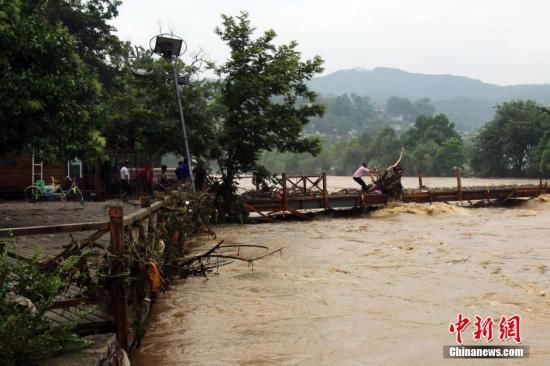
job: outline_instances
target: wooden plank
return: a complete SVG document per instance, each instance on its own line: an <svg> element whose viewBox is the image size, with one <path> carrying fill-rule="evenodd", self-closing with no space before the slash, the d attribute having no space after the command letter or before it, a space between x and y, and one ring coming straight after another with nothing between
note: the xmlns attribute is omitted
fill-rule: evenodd
<svg viewBox="0 0 550 366"><path fill-rule="evenodd" d="M152 233L153 232L157 229L158 219L158 214L157 212L153 212L151 215L149 229Z"/></svg>
<svg viewBox="0 0 550 366"><path fill-rule="evenodd" d="M131 240L132 240L135 242L139 242L140 240L140 226L138 225L134 225L128 228Z"/></svg>
<svg viewBox="0 0 550 366"><path fill-rule="evenodd" d="M315 177L318 178L314 181L311 180L310 177L305 177L312 185L310 189L311 190L313 190L313 188L317 188L321 193L323 191L321 187L319 187L319 183L323 182L322 181L322 176L320 177Z"/></svg>
<svg viewBox="0 0 550 366"><path fill-rule="evenodd" d="M0 229L0 238L4 237L48 234L59 233L67 233L94 230L109 230L109 223L106 221L102 222L96 222L78 223L57 225L45 226L20 227L14 228Z"/></svg>
<svg viewBox="0 0 550 366"><path fill-rule="evenodd" d="M152 212L157 211L165 205L170 201L170 197L166 197L160 201L156 201L149 207L138 210L124 217L124 225L127 226L150 216Z"/></svg>
<svg viewBox="0 0 550 366"><path fill-rule="evenodd" d="M322 175L322 189L323 203L323 207L325 210L329 208L328 197L329 196L328 192L327 179L326 172L323 172Z"/></svg>
<svg viewBox="0 0 550 366"><path fill-rule="evenodd" d="M55 301L50 308L50 310L55 309L59 309L72 307L76 306L80 304L101 304L108 303L112 300L110 296L106 295L94 297L87 297L67 299Z"/></svg>
<svg viewBox="0 0 550 366"><path fill-rule="evenodd" d="M260 214L261 216L265 218L269 218L270 217L262 213L262 211L248 204L244 203L244 207L250 212L254 212Z"/></svg>
<svg viewBox="0 0 550 366"><path fill-rule="evenodd" d="M127 290L126 286L123 283L114 294L113 304L114 308L114 315L117 328L117 339L119 343L124 350L128 351L130 346L128 337L129 325L128 311ZM111 253L116 256L123 255L125 250L124 245L124 217L122 207L111 207L109 210L110 223ZM114 270L121 270L121 268L114 268Z"/></svg>
<svg viewBox="0 0 550 366"><path fill-rule="evenodd" d="M299 190L302 190L302 186L301 188L299 185L303 180L302 176L301 178L300 176L296 182L294 182L289 178L287 176L287 182L291 184L294 187Z"/></svg>
<svg viewBox="0 0 550 366"><path fill-rule="evenodd" d="M140 227L141 231L140 236L142 236L144 241L147 241L149 236L149 226L150 218L146 218L141 224Z"/></svg>

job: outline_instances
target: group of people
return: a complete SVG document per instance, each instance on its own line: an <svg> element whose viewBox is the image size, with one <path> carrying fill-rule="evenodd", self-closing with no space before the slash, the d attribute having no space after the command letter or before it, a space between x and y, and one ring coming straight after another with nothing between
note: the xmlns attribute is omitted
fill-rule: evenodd
<svg viewBox="0 0 550 366"><path fill-rule="evenodd" d="M206 183L207 172L202 161L197 161L193 160L194 165L195 165L194 169L190 172L189 164L187 158L182 161L178 162L178 166L175 170L177 181L181 183L186 184L191 182L191 173L192 173L196 191L202 191L205 189Z"/></svg>
<svg viewBox="0 0 550 366"><path fill-rule="evenodd" d="M197 162L193 161L195 168L191 171L187 158L185 160L178 162L178 166L175 170L175 174L178 182L182 184L187 184L191 183L191 173L192 173L196 191L201 191L205 190L207 173L202 161ZM149 163L137 173L136 179L137 183L137 188L140 193L145 192L152 193L153 189L153 184L154 174L152 165ZM367 163L363 162L355 172L352 177L361 187L363 192L368 192L373 186L369 184L366 184L362 177L378 173L377 169L369 169ZM128 161L125 161L120 170L120 179L122 195L130 195L130 176L128 166ZM167 175L167 165L162 165L160 174L158 180L158 184L165 189L169 186L169 181Z"/></svg>
<svg viewBox="0 0 550 366"><path fill-rule="evenodd" d="M206 186L206 182L207 172L202 161L196 162L193 160L195 167L191 172L187 159L180 161L175 171L177 181L182 184L187 184L191 182L191 174L192 172L196 191L203 191ZM136 188L139 193L152 193L154 183L154 172L152 164L148 163L136 174ZM120 170L120 180L121 192L123 196L129 196L131 192L129 165L128 161L125 160ZM162 165L160 174L156 182L162 190L168 189L170 182L168 178L166 165Z"/></svg>

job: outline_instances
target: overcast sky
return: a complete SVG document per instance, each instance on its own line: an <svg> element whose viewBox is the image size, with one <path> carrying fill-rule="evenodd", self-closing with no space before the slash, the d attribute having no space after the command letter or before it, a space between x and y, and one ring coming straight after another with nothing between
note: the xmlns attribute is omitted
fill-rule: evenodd
<svg viewBox="0 0 550 366"><path fill-rule="evenodd" d="M325 73L357 67L371 69L378 66L393 67L417 73L462 75L501 85L528 83L550 83L550 0L367 0L187 0L124 0L114 24L120 38L145 46L161 27L165 31L171 30L185 39L191 51L203 48L212 60L223 61L227 56L227 50L212 30L221 23L220 14L236 15L242 10L249 11L253 25L260 31L272 28L278 33L280 42L297 41L304 58L319 54L325 61Z"/></svg>

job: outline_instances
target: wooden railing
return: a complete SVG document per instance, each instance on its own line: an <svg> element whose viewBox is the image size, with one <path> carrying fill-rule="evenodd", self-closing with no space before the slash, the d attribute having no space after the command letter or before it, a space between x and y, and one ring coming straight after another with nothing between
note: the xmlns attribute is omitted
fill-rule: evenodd
<svg viewBox="0 0 550 366"><path fill-rule="evenodd" d="M65 256L79 254L85 247L109 233L110 237L110 244L108 250L111 255L118 256L125 255L125 236L136 242L145 241L153 237L152 233L156 231L159 224L158 215L159 210L171 201L171 196L157 195L157 200L151 202L147 200L142 200L142 208L130 214L125 216L122 206L110 206L108 213L108 221L79 223L45 226L24 227L5 229L0 229L0 238L35 235L81 232L95 230L94 234L83 240L78 241L76 247L72 246L40 265L45 268L49 268ZM82 304L112 304L114 319L117 329L117 340L124 349L128 351L130 344L128 314L128 288L124 285L112 294L103 294L93 297L78 297L59 300L52 305L51 309L63 309L73 307Z"/></svg>

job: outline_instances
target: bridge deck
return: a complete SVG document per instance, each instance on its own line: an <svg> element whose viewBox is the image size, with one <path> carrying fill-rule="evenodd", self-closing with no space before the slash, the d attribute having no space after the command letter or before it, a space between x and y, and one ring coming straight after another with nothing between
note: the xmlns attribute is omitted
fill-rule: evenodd
<svg viewBox="0 0 550 366"><path fill-rule="evenodd" d="M319 209L364 208L385 205L389 199L388 195L371 193L367 194L358 193L354 194L328 194L326 188L319 192L309 192L305 195L290 196L284 193L270 198L256 199L247 199L245 202L250 211L261 213L267 212L272 213L292 211ZM516 198L532 198L549 191L547 186L542 184L530 186L512 186L489 188L459 189L455 188L445 189L414 191L406 191L399 201L406 202L426 203L439 202L493 200L505 201Z"/></svg>

